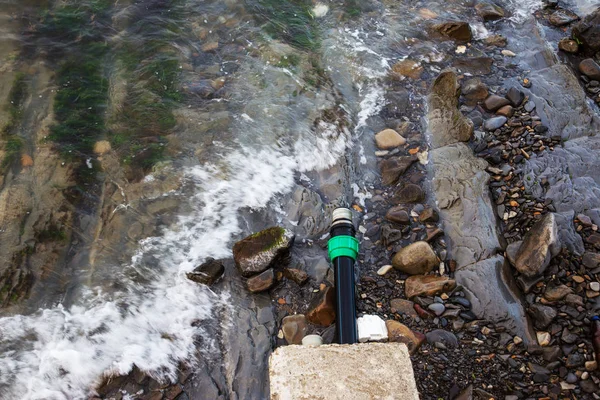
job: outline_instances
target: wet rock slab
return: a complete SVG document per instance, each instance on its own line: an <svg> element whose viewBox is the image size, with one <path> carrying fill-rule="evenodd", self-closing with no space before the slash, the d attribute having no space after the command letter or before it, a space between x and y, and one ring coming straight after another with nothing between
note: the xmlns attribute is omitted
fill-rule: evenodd
<svg viewBox="0 0 600 400"><path fill-rule="evenodd" d="M459 269L466 266L494 255L501 247L488 186L490 177L485 170L488 166L487 162L474 156L470 148L466 144L458 143L431 151L433 174L432 186L440 209L439 213L448 239L448 244Z"/></svg>
<svg viewBox="0 0 600 400"><path fill-rule="evenodd" d="M248 277L264 271L286 257L293 242L294 238L294 233L283 228L273 227L251 235L236 243L233 248L233 254L236 265L242 276Z"/></svg>

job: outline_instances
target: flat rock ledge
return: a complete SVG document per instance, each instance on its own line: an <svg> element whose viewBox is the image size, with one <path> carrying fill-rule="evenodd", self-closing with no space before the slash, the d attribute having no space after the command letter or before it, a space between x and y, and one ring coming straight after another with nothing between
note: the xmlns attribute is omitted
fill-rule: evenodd
<svg viewBox="0 0 600 400"><path fill-rule="evenodd" d="M271 356L269 366L271 400L319 399L335 400L348 399L359 400L382 399L413 400L419 399L412 366L408 350L405 344L397 343L366 343L351 345L297 346L293 345L280 347L275 350Z"/></svg>

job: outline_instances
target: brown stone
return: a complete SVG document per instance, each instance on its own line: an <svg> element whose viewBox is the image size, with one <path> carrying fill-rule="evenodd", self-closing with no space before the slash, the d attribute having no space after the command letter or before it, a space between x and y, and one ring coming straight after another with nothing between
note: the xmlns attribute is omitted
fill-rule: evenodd
<svg viewBox="0 0 600 400"><path fill-rule="evenodd" d="M216 281L223 275L225 268L222 261L218 260L214 260L213 258L208 258L205 262L196 268L192 271L186 274L188 279L203 284L208 285L212 285Z"/></svg>
<svg viewBox="0 0 600 400"><path fill-rule="evenodd" d="M390 309L392 313L404 314L412 318L418 317L418 313L416 311L414 307L415 304L411 301L403 299L398 298L390 300Z"/></svg>
<svg viewBox="0 0 600 400"><path fill-rule="evenodd" d="M472 33L469 24L465 22L450 21L448 22L441 23L433 26L433 29L440 34L445 38L454 40L459 41L470 41L472 38Z"/></svg>
<svg viewBox="0 0 600 400"><path fill-rule="evenodd" d="M485 44L489 46L502 47L506 47L507 43L507 39L504 36L500 35L492 35L487 37L483 40Z"/></svg>
<svg viewBox="0 0 600 400"><path fill-rule="evenodd" d="M468 80L462 84L461 93L466 99L466 103L470 105L474 105L481 101L485 100L488 96L488 90L486 85L482 82L480 78L473 78Z"/></svg>
<svg viewBox="0 0 600 400"><path fill-rule="evenodd" d="M434 223L439 221L439 216L436 210L431 207L427 207L429 208L425 208L420 214L419 217L420 221L425 223L429 222L433 222Z"/></svg>
<svg viewBox="0 0 600 400"><path fill-rule="evenodd" d="M274 285L275 281L275 275L273 269L269 269L253 277L248 279L247 284L249 292L256 293L261 292L270 289Z"/></svg>
<svg viewBox="0 0 600 400"><path fill-rule="evenodd" d="M26 154L23 154L21 157L21 166L24 167L29 167L33 166L34 163L32 157Z"/></svg>
<svg viewBox="0 0 600 400"><path fill-rule="evenodd" d="M495 111L507 105L510 105L510 101L507 99L494 94L492 94L485 100L484 105L487 110L491 111Z"/></svg>
<svg viewBox="0 0 600 400"><path fill-rule="evenodd" d="M543 297L547 300L552 302L562 300L566 296L572 293L572 289L565 285L558 285L556 286L548 286L545 291Z"/></svg>
<svg viewBox="0 0 600 400"><path fill-rule="evenodd" d="M411 298L415 296L431 296L452 290L456 287L456 281L445 276L426 275L414 275L406 279L405 284L405 293L407 298Z"/></svg>
<svg viewBox="0 0 600 400"><path fill-rule="evenodd" d="M419 79L424 70L420 63L416 61L408 59L406 59L397 63L392 66L392 71L400 75L413 79Z"/></svg>
<svg viewBox="0 0 600 400"><path fill-rule="evenodd" d="M204 52L211 52L217 50L219 47L219 42L217 41L213 42L210 42L205 44L201 46L201 50Z"/></svg>
<svg viewBox="0 0 600 400"><path fill-rule="evenodd" d="M388 210L386 214L385 218L390 221L402 225L410 225L411 221L410 222L410 217L407 211L401 206L395 206Z"/></svg>
<svg viewBox="0 0 600 400"><path fill-rule="evenodd" d="M593 59L589 58L582 61L579 65L579 69L581 73L587 76L591 79L595 80L600 81L600 67Z"/></svg>
<svg viewBox="0 0 600 400"><path fill-rule="evenodd" d="M164 399L167 400L173 400L177 398L183 391L182 387L178 384L174 384L164 392Z"/></svg>
<svg viewBox="0 0 600 400"><path fill-rule="evenodd" d="M390 342L403 343L407 345L410 354L414 354L425 341L425 336L421 333L413 331L405 325L397 321L393 320L386 320L386 326L388 330L388 337Z"/></svg>
<svg viewBox="0 0 600 400"><path fill-rule="evenodd" d="M511 105L507 105L502 107L496 111L496 114L507 117L508 118L512 117L514 114L514 109Z"/></svg>
<svg viewBox="0 0 600 400"><path fill-rule="evenodd" d="M98 155L102 155L108 153L111 149L111 145L109 141L105 140L100 140L102 141L98 141L94 144L93 151L94 153Z"/></svg>
<svg viewBox="0 0 600 400"><path fill-rule="evenodd" d="M438 265L439 261L435 253L429 244L423 241L419 241L411 244L403 248L395 254L392 260L392 265L397 269L403 272L413 275L418 275L425 274L433 270L434 267Z"/></svg>
<svg viewBox="0 0 600 400"><path fill-rule="evenodd" d="M283 272L284 276L289 279L293 280L295 282L299 285L303 285L308 279L309 278L308 274L304 271L300 269L294 268L286 268Z"/></svg>
<svg viewBox="0 0 600 400"><path fill-rule="evenodd" d="M408 184L395 192L393 198L394 201L399 204L416 203L420 203L424 201L425 195L422 189L418 185L412 184Z"/></svg>
<svg viewBox="0 0 600 400"><path fill-rule="evenodd" d="M335 320L335 293L334 289L330 287L327 287L316 294L309 306L306 315L308 321L314 324L322 326L330 326Z"/></svg>
<svg viewBox="0 0 600 400"><path fill-rule="evenodd" d="M503 18L505 14L504 10L500 7L492 3L486 2L481 2L475 6L476 12L477 10L478 15L482 17L484 21L496 20Z"/></svg>
<svg viewBox="0 0 600 400"><path fill-rule="evenodd" d="M416 160L416 158L411 156L400 156L398 157L394 157L384 160L380 162L380 166L382 177L382 183L385 185L391 185L397 182L397 181L404 173Z"/></svg>
<svg viewBox="0 0 600 400"><path fill-rule="evenodd" d="M399 133L393 129L386 129L379 132L375 135L375 139L377 147L384 150L388 149L392 149L405 144L407 140Z"/></svg>
<svg viewBox="0 0 600 400"><path fill-rule="evenodd" d="M578 43L574 40L568 38L564 38L559 41L558 46L559 50L561 50L570 53L576 53L579 51L579 47Z"/></svg>
<svg viewBox="0 0 600 400"><path fill-rule="evenodd" d="M561 247L558 236L558 230L555 219L554 214L549 213L536 223L524 237L523 242L516 255L513 266L522 274L530 278L540 275L548 266L552 257L557 255L560 251Z"/></svg>
<svg viewBox="0 0 600 400"><path fill-rule="evenodd" d="M288 344L301 344L303 339L306 334L307 330L307 324L306 317L302 314L293 315L284 317L282 321L282 330L285 338Z"/></svg>

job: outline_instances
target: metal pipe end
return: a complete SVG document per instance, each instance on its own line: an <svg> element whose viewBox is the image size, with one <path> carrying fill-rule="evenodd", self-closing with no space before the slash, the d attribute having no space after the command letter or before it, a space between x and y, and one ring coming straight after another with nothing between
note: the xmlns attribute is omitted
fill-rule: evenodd
<svg viewBox="0 0 600 400"><path fill-rule="evenodd" d="M352 212L350 209L346 208L338 208L333 211L332 218L332 226L338 223L347 222L353 223L352 222Z"/></svg>

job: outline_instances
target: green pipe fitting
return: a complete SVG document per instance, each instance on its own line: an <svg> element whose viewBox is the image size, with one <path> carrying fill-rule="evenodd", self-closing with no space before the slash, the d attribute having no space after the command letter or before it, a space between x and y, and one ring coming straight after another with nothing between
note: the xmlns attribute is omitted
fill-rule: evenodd
<svg viewBox="0 0 600 400"><path fill-rule="evenodd" d="M329 257L332 262L336 257L344 256L351 257L355 262L359 251L359 241L355 237L349 236L337 236L331 238L328 242L328 249Z"/></svg>

